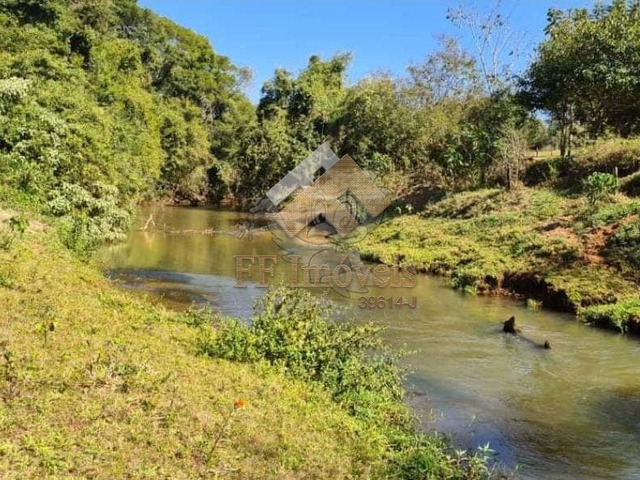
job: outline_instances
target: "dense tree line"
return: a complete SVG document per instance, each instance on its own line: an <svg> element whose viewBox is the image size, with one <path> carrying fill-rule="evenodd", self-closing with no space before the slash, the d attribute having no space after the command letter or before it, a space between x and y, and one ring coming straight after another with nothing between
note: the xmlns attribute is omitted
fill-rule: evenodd
<svg viewBox="0 0 640 480"><path fill-rule="evenodd" d="M228 198L245 205L257 198L323 141L329 141L337 152L350 155L363 167L378 175L399 172L417 181L437 182L446 188L460 189L499 184L509 187L517 181L527 155L552 142L560 145L562 156L569 156L577 135L591 139L606 135L633 136L640 130L640 2L619 0L587 10L549 11L545 40L539 45L535 59L519 79L511 73L509 54L513 41L506 30L507 20L496 10L484 16L460 8L449 12L450 21L467 30L478 49L466 52L454 38L442 38L441 48L409 68L402 78L378 73L349 86L345 79L351 58L347 53L325 60L313 55L304 69L296 75L280 68L264 86L258 106L252 105L240 90L249 73L213 51L207 39L137 6L135 0L5 0L0 6L0 182L7 198L18 198L63 219L70 244L113 238L126 227L129 209L142 199L164 198L198 203ZM539 112L547 113L550 122L540 120Z"/></svg>
<svg viewBox="0 0 640 480"><path fill-rule="evenodd" d="M137 6L134 0L7 0L0 4L0 180L5 198L20 198L44 211L64 218L68 242L81 246L118 235L126 226L130 207L144 198L163 196L192 201L205 200L208 195L208 173L216 164L216 152L224 150L224 137L234 134L233 129L243 115L251 115L251 106L239 89L244 73L225 57L214 53L206 39L192 32Z"/></svg>
<svg viewBox="0 0 640 480"><path fill-rule="evenodd" d="M517 100L507 80L492 92L488 91L476 60L463 51L455 40L445 38L442 49L429 56L421 64L409 66L407 78L395 78L385 74L371 76L352 86L345 86L345 78L350 56L340 55L325 61L314 56L296 78L284 69L276 71L273 78L265 83L256 113L256 127L246 138L237 155L231 158L236 172L243 173L231 181L232 193L242 198L258 196L322 142L329 141L337 152L350 155L364 168L378 175L394 172L421 172L426 169L450 185L460 188L496 182L506 182L511 160L520 156L527 146L545 142L546 129Z"/></svg>
<svg viewBox="0 0 640 480"><path fill-rule="evenodd" d="M426 173L413 178L438 178L450 188L459 189L496 184L509 186L519 178L526 157L548 144L558 145L562 157L571 157L571 145L613 135L627 138L640 132L640 1L615 0L610 5L598 4L593 9L549 10L545 40L538 47L533 61L521 76L512 75L508 57L515 45L507 29L507 21L497 9L483 15L462 8L450 10L448 17L456 25L466 29L477 48L475 52L465 52L454 38L442 38L442 47L417 65L410 65L404 78L376 74L348 88L343 85L349 57L342 55L326 61L313 57L296 79L288 72L279 70L265 86L257 113L256 135L260 142L251 141L241 150L239 170L250 174L233 182L233 192L243 197L256 196L320 141L330 141L338 152L350 154L364 167L380 175L392 171Z"/></svg>
<svg viewBox="0 0 640 480"><path fill-rule="evenodd" d="M547 38L539 47L537 57L529 68L521 82L521 95L527 107L541 109L550 113L559 130L561 137L560 147L563 155L570 152L571 138L577 125L582 125L593 138L609 133L626 137L640 133L640 34L640 1L615 0L611 5L598 4L592 11L581 9L564 11L552 10L548 13Z"/></svg>

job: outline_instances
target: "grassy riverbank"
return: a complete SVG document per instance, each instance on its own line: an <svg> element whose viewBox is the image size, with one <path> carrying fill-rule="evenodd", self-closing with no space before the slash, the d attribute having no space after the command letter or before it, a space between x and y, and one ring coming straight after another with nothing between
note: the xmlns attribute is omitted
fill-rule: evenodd
<svg viewBox="0 0 640 480"><path fill-rule="evenodd" d="M351 375L352 385L329 380L329 368L317 370L313 376L304 364L294 364L264 349L251 350L251 358L238 358L237 335L229 335L235 325L222 319L214 330L207 313L174 313L120 291L109 284L96 269L76 259L57 239L56 231L44 223L25 220L5 211L0 222L0 470L2 478L157 478L189 478L221 476L232 478L419 478L464 478L472 472L480 479L487 473L480 458L454 455L442 439L415 434L410 413L401 400L401 390L389 396L387 386L360 383ZM324 352L325 365L334 365L327 358L348 359L347 363L371 370L365 357L337 351L336 330L301 316L291 319L297 325L313 325L326 335L308 354ZM382 378L397 389L399 378L389 368ZM284 351L296 358L296 344L280 340ZM233 357L233 351L238 362L219 359Z"/></svg>
<svg viewBox="0 0 640 480"><path fill-rule="evenodd" d="M574 312L585 322L619 330L640 333L640 297L638 293L638 269L639 255L636 240L640 235L638 220L640 201L619 194L609 202L590 206L582 198L560 195L551 189L523 187L509 192L499 189L489 189L450 195L441 201L427 205L423 211L390 219L371 232L360 246L365 257L388 263L400 263L416 266L419 270L449 277L454 287L475 293L488 294L516 293L552 309Z"/></svg>

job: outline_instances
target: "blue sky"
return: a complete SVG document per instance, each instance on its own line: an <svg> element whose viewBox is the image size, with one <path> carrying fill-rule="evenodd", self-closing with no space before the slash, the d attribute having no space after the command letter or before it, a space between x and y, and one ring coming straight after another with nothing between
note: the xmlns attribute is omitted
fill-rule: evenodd
<svg viewBox="0 0 640 480"><path fill-rule="evenodd" d="M409 63L418 62L438 47L438 35L445 34L460 37L463 45L470 47L463 31L456 29L445 17L448 9L461 4L459 0L430 1L408 0L327 0L321 1L265 0L140 0L138 4L208 37L216 52L229 56L236 65L251 68L254 78L245 91L254 102L258 100L262 83L271 77L275 68L283 67L295 73L303 69L312 53L327 58L338 52L352 52L353 60L349 73L349 82L353 83L369 73L383 70L402 76ZM520 41L523 58L520 66L524 65L536 45L543 37L547 11L551 7L562 9L593 5L593 0L505 0L502 7L503 13L510 15L512 27ZM481 12L490 7L490 1L465 1Z"/></svg>

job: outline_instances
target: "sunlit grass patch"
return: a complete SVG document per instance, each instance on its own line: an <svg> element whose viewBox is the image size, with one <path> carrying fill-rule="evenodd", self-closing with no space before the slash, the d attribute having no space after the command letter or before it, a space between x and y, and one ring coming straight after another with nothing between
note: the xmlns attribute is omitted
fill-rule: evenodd
<svg viewBox="0 0 640 480"><path fill-rule="evenodd" d="M640 209L638 201L618 194L611 201L589 206L583 199L565 197L548 189L521 188L510 192L494 189L454 194L428 207L418 215L408 215L390 219L371 232L360 245L365 257L391 263L401 259L403 264L414 266L420 270L450 277L453 287L473 293L488 293L506 291L525 295L547 306L575 312L586 306L616 302L638 292L635 280L637 249L637 219Z"/></svg>

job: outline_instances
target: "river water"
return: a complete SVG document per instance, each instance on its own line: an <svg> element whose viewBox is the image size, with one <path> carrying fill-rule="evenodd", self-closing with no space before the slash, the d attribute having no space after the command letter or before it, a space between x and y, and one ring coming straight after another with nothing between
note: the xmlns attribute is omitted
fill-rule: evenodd
<svg viewBox="0 0 640 480"><path fill-rule="evenodd" d="M451 434L457 446L471 448L488 443L505 466L518 469L518 478L571 479L640 479L640 340L582 326L569 315L529 309L509 298L471 296L455 291L440 279L420 275L413 289L368 288L367 296L402 297L409 302L416 296L416 308L359 309L360 293L352 292L347 296L330 292L331 300L354 313L358 321L370 321L387 327L384 336L392 346L412 351L403 361L411 373L407 376L408 400L423 421L424 428ZM152 207L141 210L138 225L143 225L151 213L155 222L145 230L134 230L126 242L106 249L101 255L111 275L122 287L159 298L170 307L183 308L192 304L208 305L228 315L250 319L253 301L265 292L250 282L247 288L235 288L235 255L285 255L283 247L262 223L244 214L202 208ZM524 335L537 343L549 341L552 348L546 351L533 343L500 332L500 323L514 314ZM288 270L287 262L278 262L275 277L283 277Z"/></svg>

